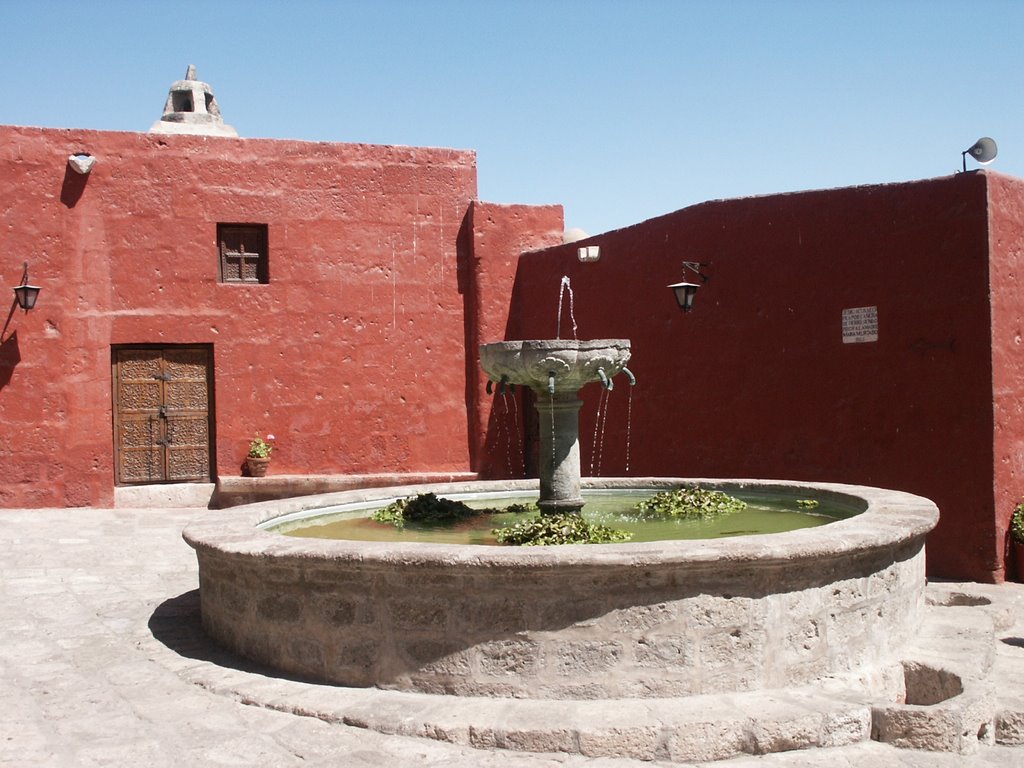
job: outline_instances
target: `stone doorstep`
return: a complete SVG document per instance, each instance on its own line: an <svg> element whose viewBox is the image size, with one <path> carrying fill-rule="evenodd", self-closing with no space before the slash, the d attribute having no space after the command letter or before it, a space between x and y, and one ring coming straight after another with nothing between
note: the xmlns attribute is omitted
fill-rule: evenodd
<svg viewBox="0 0 1024 768"><path fill-rule="evenodd" d="M368 488L453 482L470 482L478 479L478 474L471 472L412 472L408 473L385 473L350 475L268 475L261 478L226 476L218 477L211 505L217 508L227 508L250 503Z"/></svg>
<svg viewBox="0 0 1024 768"><path fill-rule="evenodd" d="M177 483L119 486L114 487L114 508L225 508L256 502L365 488L456 482L468 482L478 480L478 474L471 472L414 472L410 473L385 473L350 475L271 475L261 478L226 476L218 477L216 483Z"/></svg>
<svg viewBox="0 0 1024 768"><path fill-rule="evenodd" d="M115 486L114 491L114 507L135 509L158 508L208 508L214 495L215 487L214 483L174 483L130 486Z"/></svg>

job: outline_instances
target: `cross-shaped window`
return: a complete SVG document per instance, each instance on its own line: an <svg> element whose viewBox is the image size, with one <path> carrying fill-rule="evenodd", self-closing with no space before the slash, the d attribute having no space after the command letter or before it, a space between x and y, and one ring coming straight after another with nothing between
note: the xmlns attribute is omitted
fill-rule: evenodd
<svg viewBox="0 0 1024 768"><path fill-rule="evenodd" d="M218 224L217 231L220 259L220 282L239 283L269 283L269 271L267 241L267 224Z"/></svg>

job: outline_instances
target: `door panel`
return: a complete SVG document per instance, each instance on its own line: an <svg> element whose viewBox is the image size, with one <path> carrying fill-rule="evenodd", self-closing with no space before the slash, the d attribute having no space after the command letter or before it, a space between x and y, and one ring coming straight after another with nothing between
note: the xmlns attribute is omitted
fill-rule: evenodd
<svg viewBox="0 0 1024 768"><path fill-rule="evenodd" d="M113 357L116 478L117 484L205 481L211 478L211 426L212 356L210 347L115 347Z"/></svg>

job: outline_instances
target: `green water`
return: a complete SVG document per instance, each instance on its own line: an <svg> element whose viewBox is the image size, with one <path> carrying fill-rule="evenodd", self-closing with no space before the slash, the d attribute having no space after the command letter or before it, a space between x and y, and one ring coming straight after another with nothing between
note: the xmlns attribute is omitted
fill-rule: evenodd
<svg viewBox="0 0 1024 768"><path fill-rule="evenodd" d="M799 495L759 491L728 491L748 503L747 509L709 520L634 521L621 514L657 491L651 490L638 491L596 491L584 493L585 505L582 515L590 521L633 533L632 543L676 539L702 539L782 532L823 525L857 514L861 509L853 505L815 496L813 492L801 490ZM367 517L373 510L364 508L358 510L326 509L318 516L270 528L286 535L301 537L370 541L497 545L492 530L526 519L523 515L512 513L485 514L453 525L430 525L407 523L404 529L376 522ZM537 497L517 495L513 497L459 499L476 508L500 508L513 503L535 502ZM819 506L810 510L803 509L798 502L807 499L819 501Z"/></svg>

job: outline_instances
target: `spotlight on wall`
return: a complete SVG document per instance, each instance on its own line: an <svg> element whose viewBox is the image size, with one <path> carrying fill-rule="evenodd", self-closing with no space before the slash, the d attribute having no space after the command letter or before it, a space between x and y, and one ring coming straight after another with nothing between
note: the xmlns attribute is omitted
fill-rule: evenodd
<svg viewBox="0 0 1024 768"><path fill-rule="evenodd" d="M95 157L86 153L79 153L68 156L68 165L77 173L81 175L88 175L91 171L96 160Z"/></svg>
<svg viewBox="0 0 1024 768"><path fill-rule="evenodd" d="M578 258L580 262L587 263L597 262L600 258L600 247L595 245L589 246L582 246L578 248Z"/></svg>
<svg viewBox="0 0 1024 768"><path fill-rule="evenodd" d="M701 268L710 266L706 263L683 261L683 275L684 281L666 286L673 290L677 304L685 312L689 312L692 308L696 293L699 287L708 280L708 276L701 272ZM686 281L686 269L693 272L702 279L700 284Z"/></svg>
<svg viewBox="0 0 1024 768"><path fill-rule="evenodd" d="M34 307L41 288L28 284L28 263L24 262L22 281L20 285L13 288L18 306L23 309L26 313Z"/></svg>
<svg viewBox="0 0 1024 768"><path fill-rule="evenodd" d="M982 137L969 148L962 152L963 170L966 171L966 158L969 153L975 161L984 166L994 160L998 153L996 142L992 139L988 137Z"/></svg>

